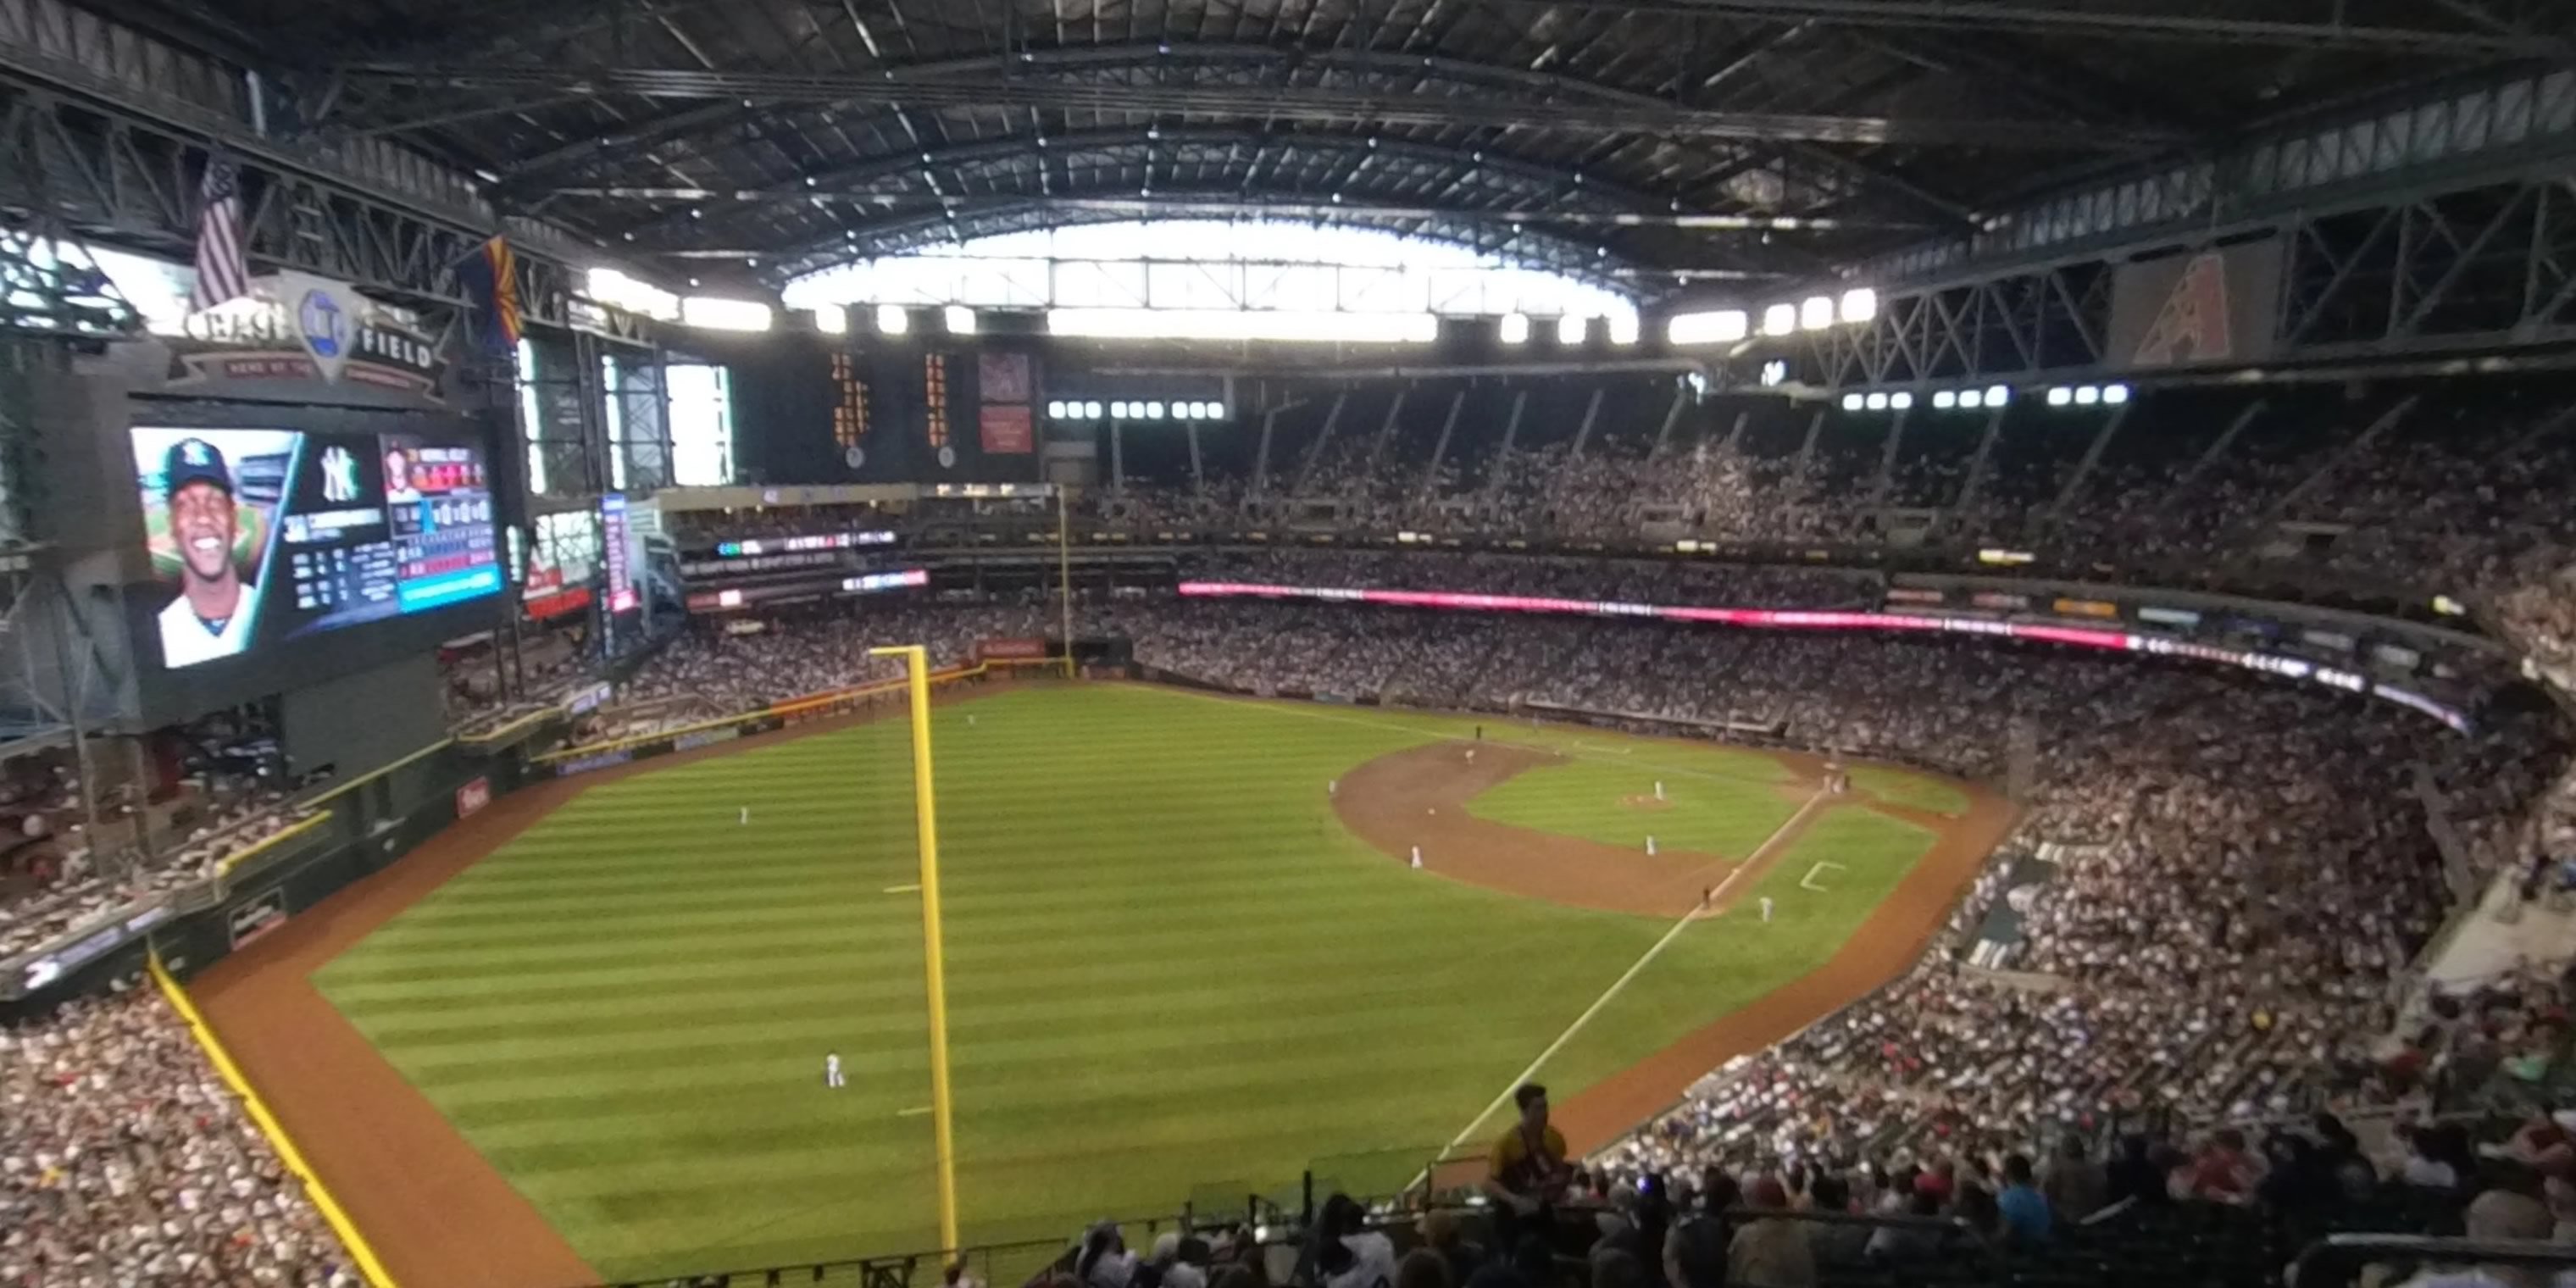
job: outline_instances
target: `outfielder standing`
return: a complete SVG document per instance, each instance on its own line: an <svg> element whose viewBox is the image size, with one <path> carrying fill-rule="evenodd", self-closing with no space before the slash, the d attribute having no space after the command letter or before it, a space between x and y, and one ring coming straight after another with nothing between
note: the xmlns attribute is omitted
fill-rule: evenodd
<svg viewBox="0 0 2576 1288"><path fill-rule="evenodd" d="M825 1079L827 1088L838 1089L846 1085L841 1059L836 1052L827 1052L825 1064Z"/></svg>

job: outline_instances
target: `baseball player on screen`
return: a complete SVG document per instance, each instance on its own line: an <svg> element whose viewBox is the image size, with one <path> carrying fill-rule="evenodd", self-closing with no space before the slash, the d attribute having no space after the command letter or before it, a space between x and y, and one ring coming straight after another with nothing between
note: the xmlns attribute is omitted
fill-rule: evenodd
<svg viewBox="0 0 2576 1288"><path fill-rule="evenodd" d="M256 597L242 581L233 556L238 530L234 481L221 451L202 438L186 438L172 445L164 457L163 482L168 531L180 557L179 594L157 616L166 667L179 667L240 653L249 643L256 614Z"/></svg>

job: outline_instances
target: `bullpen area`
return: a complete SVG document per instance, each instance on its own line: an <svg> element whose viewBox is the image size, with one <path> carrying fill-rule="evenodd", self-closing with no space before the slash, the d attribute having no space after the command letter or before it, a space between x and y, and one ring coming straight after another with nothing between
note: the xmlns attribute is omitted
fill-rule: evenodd
<svg viewBox="0 0 2576 1288"><path fill-rule="evenodd" d="M1479 1143L1502 1127L1477 1115L1560 1037L1540 1071L1578 1149L1607 1141L1728 1057L1777 1039L1904 969L2011 820L1999 798L1912 772L1866 766L1835 794L1812 758L1507 722L1230 698L1129 684L1010 687L934 711L961 1205L969 1243L1068 1235L1090 1218L1158 1214L1289 1186L1307 1168L1357 1191L1392 1190L1458 1136ZM882 720L719 747L519 792L207 972L196 985L206 1014L403 1283L566 1285L935 1247L915 824L904 721ZM824 1084L835 1052L847 1085Z"/></svg>

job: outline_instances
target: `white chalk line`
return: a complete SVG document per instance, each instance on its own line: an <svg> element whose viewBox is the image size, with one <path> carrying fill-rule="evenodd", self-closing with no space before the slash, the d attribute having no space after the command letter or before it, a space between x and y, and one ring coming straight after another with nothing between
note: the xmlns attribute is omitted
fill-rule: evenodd
<svg viewBox="0 0 2576 1288"><path fill-rule="evenodd" d="M1517 1089L1534 1078L1542 1067L1614 999L1693 922L1714 914L1728 888L1776 846L1782 844L1811 812L1828 799L1820 789L1798 808L1769 838L1741 863L1709 895L1704 905L1685 913L1522 1072L1440 1152L1444 1158L1474 1136L1489 1118L1510 1101Z"/></svg>
<svg viewBox="0 0 2576 1288"><path fill-rule="evenodd" d="M1845 866L1838 863L1823 861L1813 865L1810 870L1799 882L1800 888L1814 892L1823 893L1829 892L1828 888L1813 884L1817 875L1826 869L1845 870Z"/></svg>
<svg viewBox="0 0 2576 1288"><path fill-rule="evenodd" d="M922 888L919 883L888 886L883 891L889 895L911 893L919 893Z"/></svg>

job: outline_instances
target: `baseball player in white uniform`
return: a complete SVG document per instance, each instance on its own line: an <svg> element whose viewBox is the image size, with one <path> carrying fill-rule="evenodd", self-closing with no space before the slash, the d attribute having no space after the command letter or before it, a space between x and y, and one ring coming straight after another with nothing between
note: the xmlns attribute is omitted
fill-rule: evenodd
<svg viewBox="0 0 2576 1288"><path fill-rule="evenodd" d="M249 645L257 612L255 591L243 581L233 559L238 525L233 477L221 452L202 438L188 438L172 445L164 457L163 482L168 529L180 557L180 593L157 615L165 666L174 668L238 654Z"/></svg>
<svg viewBox="0 0 2576 1288"><path fill-rule="evenodd" d="M846 1085L841 1059L836 1052L828 1052L825 1061L825 1080L827 1088L838 1089Z"/></svg>

